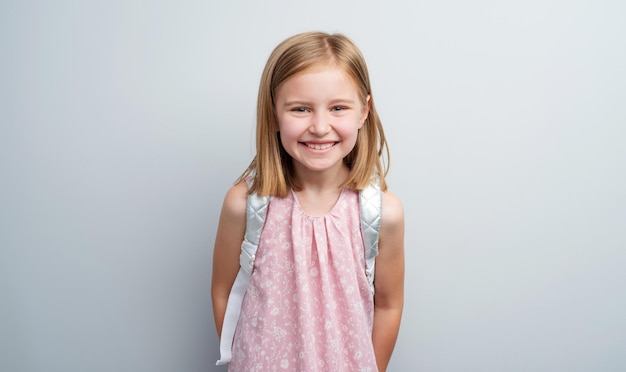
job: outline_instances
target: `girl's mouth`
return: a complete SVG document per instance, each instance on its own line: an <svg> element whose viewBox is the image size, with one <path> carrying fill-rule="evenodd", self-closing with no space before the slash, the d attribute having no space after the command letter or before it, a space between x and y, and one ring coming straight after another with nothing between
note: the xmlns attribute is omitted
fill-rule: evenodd
<svg viewBox="0 0 626 372"><path fill-rule="evenodd" d="M305 143L303 144L312 149L319 150L325 150L330 148L334 146L336 143L332 142L334 143L322 143L324 144L316 143Z"/></svg>

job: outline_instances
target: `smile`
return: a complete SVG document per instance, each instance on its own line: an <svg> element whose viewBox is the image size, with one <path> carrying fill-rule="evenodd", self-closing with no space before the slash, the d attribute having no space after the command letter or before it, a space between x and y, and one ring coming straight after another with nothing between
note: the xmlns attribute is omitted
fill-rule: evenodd
<svg viewBox="0 0 626 372"><path fill-rule="evenodd" d="M319 150L325 150L330 148L334 146L336 144L334 143L317 144L305 143L304 143L306 146L312 149Z"/></svg>

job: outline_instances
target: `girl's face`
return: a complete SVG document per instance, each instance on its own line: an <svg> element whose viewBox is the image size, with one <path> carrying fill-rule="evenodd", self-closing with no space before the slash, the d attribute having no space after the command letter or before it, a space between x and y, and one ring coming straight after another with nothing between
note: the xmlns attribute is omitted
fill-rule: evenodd
<svg viewBox="0 0 626 372"><path fill-rule="evenodd" d="M297 74L284 81L277 89L275 95L275 110L282 144L289 155L293 158L296 174L306 171L320 172L330 170L337 170L344 166L343 159L355 147L358 131L363 125L369 111L368 106L363 104L359 96L355 82L340 68L326 65L312 68Z"/></svg>

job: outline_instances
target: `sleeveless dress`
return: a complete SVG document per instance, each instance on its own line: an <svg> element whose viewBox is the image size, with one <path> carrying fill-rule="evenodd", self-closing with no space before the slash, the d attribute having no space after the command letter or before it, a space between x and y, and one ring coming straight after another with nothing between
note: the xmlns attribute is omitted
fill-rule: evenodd
<svg viewBox="0 0 626 372"><path fill-rule="evenodd" d="M365 272L364 248L360 228L359 193L345 187L332 210L320 217L312 217L303 212L292 190L286 198L271 198L255 261L255 265L243 303L233 342L229 371L377 371L372 341L373 297Z"/></svg>

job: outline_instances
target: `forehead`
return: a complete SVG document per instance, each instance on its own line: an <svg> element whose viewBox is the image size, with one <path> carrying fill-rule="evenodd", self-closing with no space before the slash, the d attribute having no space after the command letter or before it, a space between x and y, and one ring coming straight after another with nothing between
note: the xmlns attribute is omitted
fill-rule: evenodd
<svg viewBox="0 0 626 372"><path fill-rule="evenodd" d="M340 88L358 91L358 85L353 77L346 68L335 64L323 63L325 64L315 64L291 76L281 83L276 89L277 95L282 91L309 87L312 86L334 86L334 89Z"/></svg>

